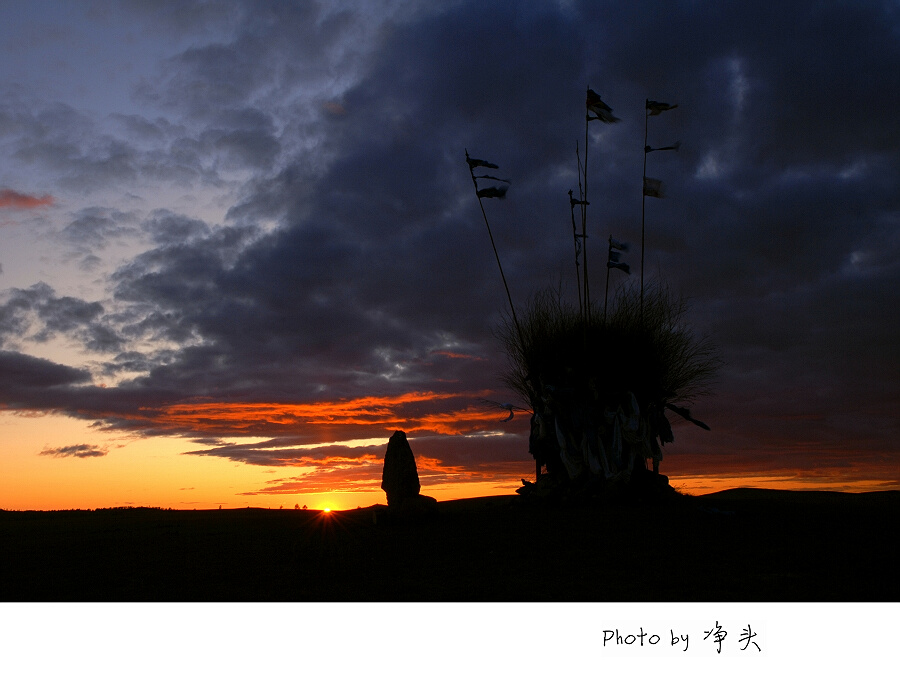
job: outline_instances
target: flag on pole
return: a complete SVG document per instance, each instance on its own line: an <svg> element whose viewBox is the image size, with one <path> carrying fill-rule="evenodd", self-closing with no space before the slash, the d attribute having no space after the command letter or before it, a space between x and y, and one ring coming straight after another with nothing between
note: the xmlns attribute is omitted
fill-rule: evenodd
<svg viewBox="0 0 900 674"><path fill-rule="evenodd" d="M509 188L509 185L502 185L495 187L489 187L477 190L476 194L478 198L505 198L506 193Z"/></svg>
<svg viewBox="0 0 900 674"><path fill-rule="evenodd" d="M664 190L662 181L656 179L645 177L644 180L643 192L644 196L659 198L664 198Z"/></svg>
<svg viewBox="0 0 900 674"><path fill-rule="evenodd" d="M612 114L612 109L606 103L602 101L600 96L592 90L588 88L586 97L587 117L588 121L600 120L605 123L613 123L622 121ZM596 117L591 117L590 113L596 114Z"/></svg>
<svg viewBox="0 0 900 674"><path fill-rule="evenodd" d="M607 268L616 268L621 270L630 275L630 266L626 263L620 262L620 257L621 253L610 249L607 264Z"/></svg>
<svg viewBox="0 0 900 674"><path fill-rule="evenodd" d="M609 236L609 245L607 267L619 269L630 275L630 266L626 263L621 262L621 251L627 251L628 247L627 243L618 241Z"/></svg>
<svg viewBox="0 0 900 674"><path fill-rule="evenodd" d="M570 190L570 206L573 207L577 205L590 205L590 203L586 201L582 200L578 200L576 199L572 196L572 192Z"/></svg>
<svg viewBox="0 0 900 674"><path fill-rule="evenodd" d="M646 107L649 116L653 116L661 114L661 112L673 109L678 107L678 104L671 105L667 103L648 100L646 102Z"/></svg>
<svg viewBox="0 0 900 674"><path fill-rule="evenodd" d="M676 406L670 403L666 403L667 408L675 412L687 420L706 430L710 430L710 428L707 424L692 417L690 410L686 408Z"/></svg>
<svg viewBox="0 0 900 674"><path fill-rule="evenodd" d="M479 199L484 198L504 198L509 187L510 181L508 180L489 175L482 175L476 176L473 170L477 167L493 169L500 168L495 164L484 160L470 157L466 151L466 161L469 166L472 177L476 187L476 195ZM478 179L483 179L496 181L506 184L494 187L478 188Z"/></svg>
<svg viewBox="0 0 900 674"><path fill-rule="evenodd" d="M645 153L648 153L656 151L662 151L673 150L677 152L679 149L682 141L676 141L673 145L664 147L653 148L649 145L645 146Z"/></svg>
<svg viewBox="0 0 900 674"><path fill-rule="evenodd" d="M473 158L467 156L466 160L471 169L482 167L491 169L495 169L499 168L498 165L491 163L481 159Z"/></svg>

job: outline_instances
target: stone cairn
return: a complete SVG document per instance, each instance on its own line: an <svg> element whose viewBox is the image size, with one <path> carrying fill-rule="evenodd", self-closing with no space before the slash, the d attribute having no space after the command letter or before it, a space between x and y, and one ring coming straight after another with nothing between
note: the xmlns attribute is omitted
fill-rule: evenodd
<svg viewBox="0 0 900 674"><path fill-rule="evenodd" d="M382 487L386 494L388 505L380 520L419 521L426 520L437 513L437 499L420 494L420 485L415 458L405 433L399 430L394 432L388 443L384 459ZM376 514L376 523L379 518Z"/></svg>

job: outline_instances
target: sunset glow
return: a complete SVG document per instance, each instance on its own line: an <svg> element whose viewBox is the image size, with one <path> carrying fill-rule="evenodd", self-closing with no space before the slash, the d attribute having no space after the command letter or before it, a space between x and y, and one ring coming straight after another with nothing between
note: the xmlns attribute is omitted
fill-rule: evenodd
<svg viewBox="0 0 900 674"><path fill-rule="evenodd" d="M388 436L339 444L314 444L298 448L242 449L236 435L218 450L199 450L197 443L187 438L143 437L93 429L87 423L54 415L23 417L0 413L5 445L4 470L0 472L1 507L5 509L85 509L131 505L183 509L201 509L253 507L347 510L386 502L380 487L382 462ZM465 463L446 462L428 452L446 452L439 443L441 436L410 437L416 457L423 492L440 500L514 494L522 479L533 480L534 465L527 452L527 430L520 429L518 435L455 437ZM801 465L780 470L729 472L722 466L719 473L699 473L710 461L685 461L685 455L671 454L661 464L673 487L684 493L700 494L738 487L859 492L898 488L889 462L877 474L869 467L848 473L844 468L811 472ZM41 455L49 447L64 447L74 437L103 454L82 458ZM490 462L492 444L511 442L512 461ZM273 444L270 440L250 437L248 445ZM470 468L471 454L482 457L479 469Z"/></svg>
<svg viewBox="0 0 900 674"><path fill-rule="evenodd" d="M505 339L533 297L548 292L581 316L605 314L607 301L624 289L637 290L643 318L644 283L667 287L687 304L678 329L709 339L720 367L707 395L680 401L708 431L667 410L676 441L665 444L660 469L680 492L699 494L736 487L859 491L900 489L898 347L900 336L900 140L892 102L897 98L898 18L885 3L761 3L738 13L688 3L661 3L651 12L625 2L611 13L607 3L339 2L190 2L175 12L166 3L0 2L0 371L0 510L149 506L178 509L261 508L333 511L386 503L381 484L387 440L399 429L409 437L423 493L444 500L514 493L536 470L529 450L532 418L590 362L592 383L608 378L612 363L634 372L648 358L592 343L526 394L509 372L519 350ZM585 121L586 86L615 112L615 121ZM841 115L822 111L840 90ZM579 193L590 195L574 230ZM641 169L658 189L641 192ZM544 431L563 436L566 419Z"/></svg>

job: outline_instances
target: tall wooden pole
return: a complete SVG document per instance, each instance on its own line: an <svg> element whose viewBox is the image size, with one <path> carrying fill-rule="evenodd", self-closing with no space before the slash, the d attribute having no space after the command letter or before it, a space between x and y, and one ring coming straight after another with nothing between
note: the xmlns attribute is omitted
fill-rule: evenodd
<svg viewBox="0 0 900 674"><path fill-rule="evenodd" d="M579 310L583 311L582 297L581 280L579 257L580 253L578 245L578 237L574 214L574 208L576 204L580 203L580 200L575 200L573 196L573 191L569 189L571 219L573 228L573 237L575 249L575 259L576 285L578 293L579 306Z"/></svg>
<svg viewBox="0 0 900 674"><path fill-rule="evenodd" d="M584 172L584 186L582 210L582 246L583 268L584 296L584 313L585 329L590 319L590 300L588 274L587 241L586 228L586 218L588 198L587 190L588 170L588 154L589 136L588 132L590 119L586 106L585 123L585 149Z"/></svg>
<svg viewBox="0 0 900 674"><path fill-rule="evenodd" d="M507 296L513 320L520 340L520 344L524 347L523 337L509 289L489 223L483 204L482 198L479 194L478 185L472 165L468 163L470 170L470 174L472 178L475 191L492 246ZM466 159L470 159L466 149Z"/></svg>
<svg viewBox="0 0 900 674"><path fill-rule="evenodd" d="M643 174L641 186L642 192L642 220L641 249L641 270L640 293L640 316L641 324L643 324L643 307L644 285L644 265L645 243L645 209L646 193L645 189L646 181L647 149L648 129L648 122L649 116L647 112L647 107L650 99L646 99L645 104L645 128L644 147Z"/></svg>
<svg viewBox="0 0 900 674"><path fill-rule="evenodd" d="M646 184L647 178L646 174L647 156L650 152L673 150L677 152L680 146L680 140L671 145L664 147L652 148L647 144L648 136L648 123L650 114L658 114L662 111L674 109L677 105L671 105L645 99L645 127L642 190L642 224L641 247L641 275L640 308L641 323L643 323L644 270L645 238L645 206L647 194ZM654 196L662 196L657 191Z"/></svg>

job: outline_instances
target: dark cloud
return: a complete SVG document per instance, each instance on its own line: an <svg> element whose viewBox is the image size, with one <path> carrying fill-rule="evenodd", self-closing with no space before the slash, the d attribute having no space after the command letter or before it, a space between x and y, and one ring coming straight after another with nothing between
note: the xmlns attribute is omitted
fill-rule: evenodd
<svg viewBox="0 0 900 674"><path fill-rule="evenodd" d="M8 103L8 115L17 117L17 125L7 134L14 143L12 157L26 165L35 165L59 176L59 184L71 189L84 190L133 180L139 175L134 148L124 141L102 134L91 118L66 104L54 103L33 112L13 103Z"/></svg>
<svg viewBox="0 0 900 674"><path fill-rule="evenodd" d="M349 56L361 52L366 19L380 20L378 16L343 10L315 2L284 3L280 2L234 3L234 29L226 40L210 41L188 48L167 62L158 80L142 82L139 92L142 97L174 108L190 110L193 116L206 119L222 111L243 107L247 102L268 97L273 93L287 92L298 84L313 85L339 77L339 69L347 69Z"/></svg>
<svg viewBox="0 0 900 674"><path fill-rule="evenodd" d="M335 444L317 446L313 448L295 447L303 438L281 437L261 442L221 444L215 447L191 451L184 454L199 456L213 456L238 462L261 466L307 466L349 464L375 464L381 469L387 442L357 447ZM465 435L421 435L411 434L411 446L416 457L423 466L434 460L440 460L452 466L484 467L494 465L513 464L515 475L521 475L521 450L523 423L512 426L510 435L497 436L488 455L483 454L483 446L486 436L483 432Z"/></svg>
<svg viewBox="0 0 900 674"><path fill-rule="evenodd" d="M376 461L375 447L356 448L352 449L337 445L320 447L313 450L284 448L285 449L264 449L260 447L271 443L258 443L253 445L226 446L186 452L187 455L220 457L232 461L262 466L306 466L313 467L324 464L335 465L339 464L370 463ZM274 444L279 444L283 441L278 441Z"/></svg>
<svg viewBox="0 0 900 674"><path fill-rule="evenodd" d="M160 363L160 354L157 354L153 357L143 353L135 351L126 351L118 354L111 360L102 363L102 373L106 376L113 376L123 373L147 372L153 367Z"/></svg>
<svg viewBox="0 0 900 674"><path fill-rule="evenodd" d="M507 302L464 160L464 150L500 165L497 175L512 180L507 199L484 202L515 302L550 284L575 299L568 189L578 190L575 147L589 160L589 267L602 271L607 235L633 242L627 261L638 271L645 98L678 103L678 108L650 119L648 142L656 148L681 139L681 151L649 155L647 174L666 182L668 198L646 202L647 274L691 298L689 321L717 343L726 362L716 396L698 403L697 415L714 427L714 434L683 433L697 456L740 449L744 459L813 442L824 451L890 451L900 376L897 366L900 196L900 150L894 116L900 97L893 64L900 62L900 14L881 2L832 5L801 1L761 6L757 3L570 3L536 6L460 3L437 10L414 9L367 27L364 14L332 11L313 3L226 6L227 33L196 41L139 84L139 99L164 111L167 118L116 116L117 135L100 131L82 114L60 105L33 112L8 104L0 110L0 131L13 140L18 159L53 167L58 175L93 183L150 179L214 183L231 169L248 173L222 225L159 209L138 225L110 211L79 213L66 236L97 249L126 226L139 226L152 245L109 276L115 311L34 288L15 292L0 310L0 327L10 336L37 320L50 332L93 336L96 351L122 352L106 362L108 373L134 373L115 402L96 389L76 409L114 426L224 438L221 426L199 429L171 417L172 406L205 397L219 402L312 404L425 390L460 394L429 411L455 413L486 390L496 391L504 357L493 335ZM311 453L283 445L215 447L199 454L270 466L313 460ZM591 124L586 148L583 109L586 84L598 91L623 121L615 125ZM421 439L435 461L473 471L478 459L459 444ZM480 438L499 463L527 457L523 428L508 439ZM324 439L314 428L276 430L272 420L234 430L308 443ZM193 3L170 19L190 34L207 8ZM135 349L128 340L166 341L154 355ZM334 456L351 461L364 455L333 447ZM370 484L372 467L358 466L360 484ZM599 296L604 279L595 273L592 294ZM271 489L295 488L278 480Z"/></svg>
<svg viewBox="0 0 900 674"><path fill-rule="evenodd" d="M115 352L123 346L123 340L112 327L103 320L105 311L100 302L90 302L74 297L58 297L50 286L43 282L26 289L14 289L5 293L8 299L0 307L0 345L18 339L25 338L40 342L46 342L56 336L65 336L80 344L85 350L103 353Z"/></svg>
<svg viewBox="0 0 900 674"><path fill-rule="evenodd" d="M209 154L219 154L226 168L270 169L275 163L281 148L276 136L273 121L259 110L247 109L223 114L223 122L227 123L226 127L210 129L202 133L200 139L203 148Z"/></svg>
<svg viewBox="0 0 900 674"><path fill-rule="evenodd" d="M200 220L179 215L163 209L158 209L152 213L150 217L142 223L142 229L149 234L154 243L165 245L175 245L208 235L210 228L206 223Z"/></svg>
<svg viewBox="0 0 900 674"><path fill-rule="evenodd" d="M47 448L39 453L42 456L50 456L54 458L91 458L105 456L109 451L95 445L83 444L74 445L56 448Z"/></svg>
<svg viewBox="0 0 900 674"><path fill-rule="evenodd" d="M28 170L38 169L63 189L79 193L95 193L122 186L143 187L149 182L172 186L221 186L224 181L223 172L269 169L282 149L271 115L251 107L219 111L209 125L189 127L160 117L149 118L136 114L115 113L102 120L62 103L23 103L11 95L0 106L0 137L9 149L9 159ZM0 193L0 208L33 208L54 204L55 198L48 195L34 196L6 189ZM112 211L98 206L97 211Z"/></svg>
<svg viewBox="0 0 900 674"><path fill-rule="evenodd" d="M153 27L161 27L166 34L174 33L179 37L203 38L207 35L215 35L222 30L228 30L244 19L247 5L239 0L130 0L119 1L101 0L91 4L91 14L109 20L114 19L119 11L126 9L128 21L138 19Z"/></svg>
<svg viewBox="0 0 900 674"><path fill-rule="evenodd" d="M0 351L0 372L3 384L2 394L4 403L13 405L22 402L19 396L28 397L31 392L86 383L90 381L90 375L80 370L16 352Z"/></svg>
<svg viewBox="0 0 900 674"><path fill-rule="evenodd" d="M136 114L128 114L114 113L109 116L109 122L120 127L124 135L134 140L136 144L145 143L153 145L159 145L165 142L174 135L182 136L187 132L183 127L179 127L173 132L174 125L169 121L163 118L151 120Z"/></svg>
<svg viewBox="0 0 900 674"><path fill-rule="evenodd" d="M92 207L81 210L75 214L74 219L60 231L61 238L69 244L84 250L99 250L104 248L117 238L133 235L138 231L135 225L136 218L134 214L106 208Z"/></svg>

